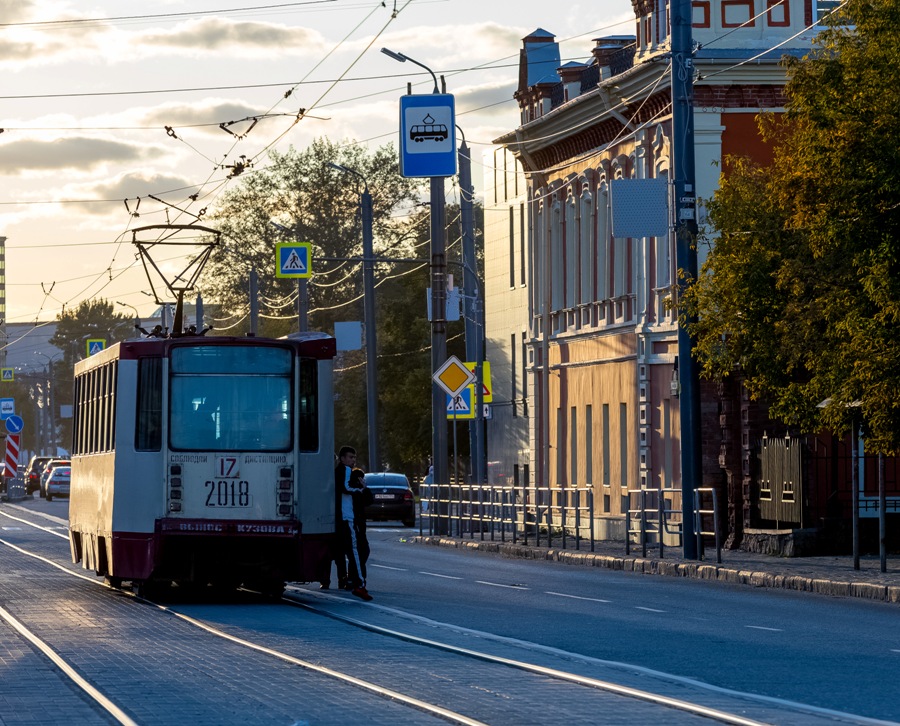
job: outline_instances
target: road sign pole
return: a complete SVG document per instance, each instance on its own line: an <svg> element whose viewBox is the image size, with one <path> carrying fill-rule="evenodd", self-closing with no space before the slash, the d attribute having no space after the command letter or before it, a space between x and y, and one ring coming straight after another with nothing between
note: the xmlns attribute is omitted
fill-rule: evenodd
<svg viewBox="0 0 900 726"><path fill-rule="evenodd" d="M432 321L432 346L431 357L432 371L437 371L447 358L446 335L446 269L444 177L432 177L430 181ZM434 470L434 483L445 485L448 481L448 463L447 428L444 391L434 382L432 388L432 454ZM438 516L438 526L442 528L447 524ZM436 534L448 534L448 531L440 531Z"/></svg>

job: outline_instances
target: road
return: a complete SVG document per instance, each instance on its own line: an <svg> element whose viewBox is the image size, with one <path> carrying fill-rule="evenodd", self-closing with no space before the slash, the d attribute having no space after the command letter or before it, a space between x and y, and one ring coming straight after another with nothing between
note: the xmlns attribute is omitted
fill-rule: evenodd
<svg viewBox="0 0 900 726"><path fill-rule="evenodd" d="M771 723L819 723L856 722L813 711L804 718L771 716L790 710L788 701L890 722L900 722L900 641L897 605L779 591L759 590L722 583L652 576L523 560L414 544L415 531L396 524L372 524L368 532L372 550L368 588L375 598L372 604L360 603L345 593L319 593L316 585L299 585L289 594L306 607L322 607L336 617L364 618L374 627L399 629L425 637L453 640L458 647L487 648L506 658L526 647L531 657L554 667L565 661L572 671L586 676L610 678L634 688L653 683L655 691L704 691L712 698L732 699L734 692L766 696L764 720ZM201 602L182 604L177 610L238 635L285 639L287 634L276 629L290 621L290 633L303 626L325 634L321 625L305 626L299 615L275 616L272 608L263 611ZM358 637L341 630L329 648L315 656L362 673L380 664L362 665L353 645ZM14 579L3 579L3 561L13 562L7 548L0 549L0 604L25 597ZM66 500L24 502L24 509L66 519ZM0 538L35 537L7 521L0 521ZM417 655L404 649L396 657L415 673L425 673ZM82 626L91 618L81 605L67 615ZM64 540L40 544L48 550L64 560ZM500 679L494 674L480 677L484 690ZM588 705L571 696L573 715ZM444 663L444 657L431 656L424 663ZM603 723L625 723L625 718L609 717ZM506 723L497 714L486 722ZM6 722L0 697L0 724ZM523 723L521 713L508 722ZM641 722L634 714L627 722Z"/></svg>

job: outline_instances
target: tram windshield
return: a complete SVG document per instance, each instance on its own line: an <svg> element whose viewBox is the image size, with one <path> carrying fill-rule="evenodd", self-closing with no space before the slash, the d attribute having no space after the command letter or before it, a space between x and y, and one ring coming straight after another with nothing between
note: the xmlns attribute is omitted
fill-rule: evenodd
<svg viewBox="0 0 900 726"><path fill-rule="evenodd" d="M268 347L211 345L173 349L171 354L170 421L170 445L171 449L215 451L284 451L291 447L291 422L293 418L291 392L292 352L286 349Z"/></svg>

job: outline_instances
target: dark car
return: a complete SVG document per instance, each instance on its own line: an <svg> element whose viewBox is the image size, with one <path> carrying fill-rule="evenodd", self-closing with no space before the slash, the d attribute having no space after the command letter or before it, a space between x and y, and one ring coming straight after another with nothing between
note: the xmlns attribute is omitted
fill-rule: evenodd
<svg viewBox="0 0 900 726"><path fill-rule="evenodd" d="M404 474L390 472L366 473L365 478L366 487L371 491L373 498L373 503L366 507L366 518L373 520L401 520L404 526L411 527L415 525L416 517L415 497L407 478Z"/></svg>
<svg viewBox="0 0 900 726"><path fill-rule="evenodd" d="M24 472L24 479L27 493L32 493L41 490L41 475L46 464L55 458L52 457L33 456Z"/></svg>
<svg viewBox="0 0 900 726"><path fill-rule="evenodd" d="M53 468L48 477L44 485L46 499L49 503L55 496L63 496L68 497L70 492L71 474L71 468L67 465L61 465Z"/></svg>

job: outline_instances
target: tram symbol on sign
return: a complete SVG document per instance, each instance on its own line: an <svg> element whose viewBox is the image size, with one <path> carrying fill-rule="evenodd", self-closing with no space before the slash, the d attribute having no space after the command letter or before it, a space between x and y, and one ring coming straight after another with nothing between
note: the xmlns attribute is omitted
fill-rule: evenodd
<svg viewBox="0 0 900 726"><path fill-rule="evenodd" d="M15 414L15 400L12 398L0 398L0 419L6 419Z"/></svg>
<svg viewBox="0 0 900 726"><path fill-rule="evenodd" d="M410 139L415 142L430 141L442 141L447 139L448 135L448 130L446 124L438 124L429 112L422 120L422 124L417 124L412 126L409 133Z"/></svg>

